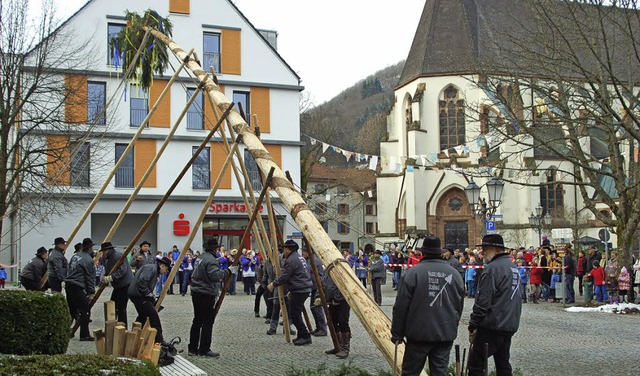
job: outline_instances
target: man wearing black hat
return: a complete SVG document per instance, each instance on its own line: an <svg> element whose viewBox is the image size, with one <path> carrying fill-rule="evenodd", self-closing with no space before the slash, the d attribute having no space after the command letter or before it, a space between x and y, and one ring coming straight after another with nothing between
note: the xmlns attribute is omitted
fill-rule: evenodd
<svg viewBox="0 0 640 376"><path fill-rule="evenodd" d="M82 244L82 250L74 254L71 259L68 266L68 273L65 279L65 290L70 311L78 322L80 326L80 341L93 341L94 339L90 334L89 329L90 313L89 302L95 291L96 271L92 256L94 244L90 238L84 238Z"/></svg>
<svg viewBox="0 0 640 376"><path fill-rule="evenodd" d="M197 355L215 358L220 356L220 354L211 350L212 334L212 328L215 320L214 311L216 299L219 293L220 282L225 280L229 277L230 273L229 269L220 269L220 263L215 254L219 247L216 238L211 238L204 246L204 251L201 256L201 260L193 271L191 278L191 288L192 302L194 310L194 316L190 330L190 341L188 347L188 355Z"/></svg>
<svg viewBox="0 0 640 376"><path fill-rule="evenodd" d="M464 300L464 284L460 274L443 259L440 238L429 236L424 238L423 246L416 250L422 253L421 262L406 271L399 285L398 292L393 309L391 333L392 340L396 345L406 339L406 344L402 368L402 375L419 375L423 370L428 356L430 375L446 375L452 345L457 336L458 324L462 313Z"/></svg>
<svg viewBox="0 0 640 376"><path fill-rule="evenodd" d="M485 344L488 344L488 356L493 356L497 375L512 375L512 369L509 362L511 339L513 335L518 330L522 304L522 295L520 277L517 267L513 264L505 250L503 239L499 234L491 234L483 237L482 244L478 245L482 247L485 261L484 270L479 279L475 301L469 322L469 339L471 344L468 367L470 376L482 375L485 367Z"/></svg>
<svg viewBox="0 0 640 376"><path fill-rule="evenodd" d="M155 258L150 251L151 243L145 240L140 245L140 250L135 254L131 257L130 264L131 267L137 270L144 265L151 264L155 264Z"/></svg>
<svg viewBox="0 0 640 376"><path fill-rule="evenodd" d="M105 275L102 280L102 283L107 284L111 283L113 289L110 300L115 301L115 309L117 320L123 323L127 328L127 317L128 289L130 284L133 279L133 274L129 265L125 262L121 263L120 267L116 270L112 270L122 255L122 252L117 251L111 242L106 242L101 245L102 258L105 269Z"/></svg>
<svg viewBox="0 0 640 376"><path fill-rule="evenodd" d="M46 290L47 286L40 288L40 282L47 271L47 266L48 252L46 248L40 247L37 251L35 257L29 261L22 270L20 275L22 284L26 290L35 291L42 290Z"/></svg>
<svg viewBox="0 0 640 376"><path fill-rule="evenodd" d="M148 318L151 327L157 329L155 340L156 343L163 343L163 337L162 328L158 313L155 309L155 298L153 292L157 282L158 275L168 272L171 265L171 260L167 257L162 257L157 264L147 264L143 265L136 270L133 280L129 285L128 291L128 295L135 307L138 314L136 321L144 325Z"/></svg>
<svg viewBox="0 0 640 376"><path fill-rule="evenodd" d="M284 263L283 263L280 276L267 286L270 291L281 285L286 285L291 295L290 302L290 318L297 330L298 336L293 342L296 346L306 345L312 343L311 336L303 320L302 315L304 308L304 304L311 291L312 283L310 273L310 269L304 259L297 251L299 248L298 244L292 240L287 240L283 246Z"/></svg>
<svg viewBox="0 0 640 376"><path fill-rule="evenodd" d="M59 237L54 240L54 248L49 255L48 270L48 282L52 291L58 292L62 292L62 283L67 274L68 262L64 255L67 245L66 241L61 237Z"/></svg>

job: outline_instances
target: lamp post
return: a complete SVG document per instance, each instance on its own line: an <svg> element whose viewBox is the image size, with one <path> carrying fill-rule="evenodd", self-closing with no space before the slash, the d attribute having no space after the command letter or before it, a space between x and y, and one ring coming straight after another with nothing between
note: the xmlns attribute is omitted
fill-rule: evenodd
<svg viewBox="0 0 640 376"><path fill-rule="evenodd" d="M552 219L548 211L543 217L542 215L543 209L539 203L535 210L535 214L533 213L528 217L530 226L536 230L538 234L539 240L539 245L540 247L542 242L541 237L542 225L550 226Z"/></svg>
<svg viewBox="0 0 640 376"><path fill-rule="evenodd" d="M490 181L485 184L488 192L488 204L485 199L480 197L481 189L472 179L468 186L464 189L470 209L477 218L482 219L482 236L486 235L486 223L493 215L501 203L501 198L503 191L504 183L495 176Z"/></svg>

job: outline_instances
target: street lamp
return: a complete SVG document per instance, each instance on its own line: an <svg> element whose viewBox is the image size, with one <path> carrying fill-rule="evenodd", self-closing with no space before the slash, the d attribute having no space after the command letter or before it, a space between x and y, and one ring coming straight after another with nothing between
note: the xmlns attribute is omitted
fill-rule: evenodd
<svg viewBox="0 0 640 376"><path fill-rule="evenodd" d="M487 220L491 219L496 210L501 203L501 198L503 191L504 183L495 176L490 181L485 184L488 192L488 198L489 204L484 198L480 198L481 188L472 180L464 190L470 209L477 218L482 219L483 226L482 231L483 236L486 235L486 226Z"/></svg>
<svg viewBox="0 0 640 376"><path fill-rule="evenodd" d="M530 226L536 230L538 234L539 238L539 245L541 246L542 241L541 238L542 224L549 226L551 225L552 218L548 211L543 217L542 215L543 209L540 204L535 207L535 216L533 212L529 217L529 222Z"/></svg>

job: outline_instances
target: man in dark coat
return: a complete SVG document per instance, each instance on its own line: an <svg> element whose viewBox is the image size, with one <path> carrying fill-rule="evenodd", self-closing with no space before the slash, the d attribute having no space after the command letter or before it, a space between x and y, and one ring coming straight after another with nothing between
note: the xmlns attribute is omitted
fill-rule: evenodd
<svg viewBox="0 0 640 376"><path fill-rule="evenodd" d="M479 280L475 302L469 321L469 338L471 345L468 366L470 376L482 375L485 367L485 344L488 344L488 357L493 356L497 375L512 375L512 369L509 361L511 340L519 326L522 304L522 295L520 277L517 267L510 260L509 254L505 253L503 238L499 234L484 235L481 246L484 254L485 262L484 270Z"/></svg>
<svg viewBox="0 0 640 376"><path fill-rule="evenodd" d="M314 275L311 275L312 287L310 303L310 310L315 322L315 330L310 333L314 336L327 336L328 327L320 299L318 288ZM315 255L313 255L316 268L321 281L325 273L324 267L320 259ZM310 268L312 264L308 261L310 256L311 256L309 250L305 247L302 251L302 255L307 262Z"/></svg>
<svg viewBox="0 0 640 376"><path fill-rule="evenodd" d="M283 263L280 276L267 286L270 291L279 286L286 285L291 297L289 314L292 322L297 329L298 337L292 341L297 346L312 344L311 336L303 320L302 315L304 308L304 304L311 291L312 285L310 270L304 258L296 251L300 248L294 240L287 240L283 246L284 263Z"/></svg>
<svg viewBox="0 0 640 376"><path fill-rule="evenodd" d="M565 248L564 267L565 265L565 303L575 303L575 291L574 286L576 273L577 263L571 252L571 246L569 243Z"/></svg>
<svg viewBox="0 0 640 376"><path fill-rule="evenodd" d="M133 274L125 259L121 264L117 270L113 270L116 264L122 255L122 252L117 251L111 242L106 242L101 245L101 249L103 260L103 264L105 267L105 275L102 280L102 283L107 284L111 283L113 289L110 300L115 301L115 309L117 320L123 323L125 327L128 327L127 322L128 288L133 279Z"/></svg>
<svg viewBox="0 0 640 376"><path fill-rule="evenodd" d="M84 238L82 244L82 250L74 254L71 259L68 266L68 273L65 279L65 290L70 311L80 326L80 341L93 341L94 339L90 334L89 327L90 315L89 302L95 293L96 270L93 260L93 248L94 244L90 238Z"/></svg>
<svg viewBox="0 0 640 376"><path fill-rule="evenodd" d="M219 293L221 282L227 279L230 274L229 269L220 269L220 263L215 254L219 247L216 238L211 238L204 246L204 251L200 258L202 259L194 269L191 278L191 288L192 302L194 310L194 316L190 330L190 335L188 349L188 355L197 355L214 358L218 358L220 354L211 350L212 334L212 329L215 318L214 314L216 299Z"/></svg>
<svg viewBox="0 0 640 376"><path fill-rule="evenodd" d="M427 236L421 248L422 258L418 264L406 271L400 283L393 311L391 333L392 341L397 344L407 338L402 368L402 375L420 375L428 358L430 375L446 375L451 348L457 336L457 330L464 303L464 283L460 274L443 259L439 238Z"/></svg>
<svg viewBox="0 0 640 376"><path fill-rule="evenodd" d="M151 253L150 248L152 244L147 241L143 241L140 245L140 250L135 254L131 258L130 262L130 266L136 270L144 265L151 264L155 264L155 257Z"/></svg>
<svg viewBox="0 0 640 376"><path fill-rule="evenodd" d="M169 269L171 265L171 260L167 257L162 257L157 264L145 264L138 268L128 289L128 295L135 307L138 314L136 321L144 325L148 318L151 327L157 329L155 340L158 343L163 343L163 335L162 328L158 313L155 309L155 298L153 293L157 280L159 274L166 273Z"/></svg>
<svg viewBox="0 0 640 376"><path fill-rule="evenodd" d="M457 270L463 279L464 281L465 270L460 263L458 257L455 256L453 251L452 248L448 248L444 250L443 256L444 260L448 262L450 266Z"/></svg>
<svg viewBox="0 0 640 376"><path fill-rule="evenodd" d="M46 290L47 286L40 288L40 281L47 272L47 268L48 252L46 248L40 247L37 251L35 257L29 261L21 271L20 278L22 284L26 290L35 291L42 290Z"/></svg>
<svg viewBox="0 0 640 376"><path fill-rule="evenodd" d="M49 255L48 268L48 283L52 291L58 292L62 292L62 283L67 274L68 262L64 255L67 245L66 241L61 237L59 237L54 240L54 248Z"/></svg>

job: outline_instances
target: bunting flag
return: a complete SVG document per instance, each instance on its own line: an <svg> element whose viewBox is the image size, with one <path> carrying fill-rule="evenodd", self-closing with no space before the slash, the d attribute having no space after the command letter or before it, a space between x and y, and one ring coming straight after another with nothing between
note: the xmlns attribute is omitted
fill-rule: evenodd
<svg viewBox="0 0 640 376"><path fill-rule="evenodd" d="M369 162L369 169L376 171L377 166L378 162L378 156L372 156Z"/></svg>
<svg viewBox="0 0 640 376"><path fill-rule="evenodd" d="M325 153L329 147L329 145L325 143L323 143L322 146L323 153Z"/></svg>

